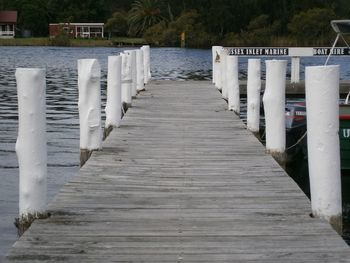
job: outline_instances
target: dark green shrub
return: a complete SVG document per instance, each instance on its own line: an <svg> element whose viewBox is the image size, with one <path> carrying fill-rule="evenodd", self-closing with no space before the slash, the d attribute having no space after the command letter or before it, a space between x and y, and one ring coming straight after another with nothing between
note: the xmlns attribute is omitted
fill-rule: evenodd
<svg viewBox="0 0 350 263"><path fill-rule="evenodd" d="M70 39L67 33L67 32L62 29L63 30L60 30L59 34L53 38L50 39L50 45L55 46L70 46Z"/></svg>

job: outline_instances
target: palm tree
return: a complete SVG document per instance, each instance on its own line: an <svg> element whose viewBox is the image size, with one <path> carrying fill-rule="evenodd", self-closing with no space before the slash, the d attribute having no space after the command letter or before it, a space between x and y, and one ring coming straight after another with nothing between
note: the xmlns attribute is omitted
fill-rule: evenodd
<svg viewBox="0 0 350 263"><path fill-rule="evenodd" d="M137 36L141 34L148 28L166 19L162 16L161 5L159 0L137 0L132 4L132 8L129 12L129 17L128 21L130 26L130 31L134 32Z"/></svg>

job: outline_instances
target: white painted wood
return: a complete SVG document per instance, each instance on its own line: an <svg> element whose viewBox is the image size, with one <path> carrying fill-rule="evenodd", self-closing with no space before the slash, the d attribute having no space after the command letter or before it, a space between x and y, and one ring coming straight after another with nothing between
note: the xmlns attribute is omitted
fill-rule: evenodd
<svg viewBox="0 0 350 263"><path fill-rule="evenodd" d="M248 68L247 91L247 128L251 131L255 133L259 132L260 116L260 102L261 80L261 59L248 59Z"/></svg>
<svg viewBox="0 0 350 263"><path fill-rule="evenodd" d="M284 153L285 149L286 141L285 118L285 98L286 80L286 76L287 60L266 60L266 85L264 94L263 99L265 116L266 130L266 148L268 152L273 153Z"/></svg>
<svg viewBox="0 0 350 263"><path fill-rule="evenodd" d="M342 207L341 194L340 160L339 139L339 107L338 103L339 99L339 65L334 66L322 66L306 67L306 83L307 129L308 153L310 184L312 209L314 215L327 219L329 221L336 221L341 224Z"/></svg>
<svg viewBox="0 0 350 263"><path fill-rule="evenodd" d="M46 85L45 70L36 68L17 68L15 73L17 85L18 103L18 136L16 144L16 150L19 166L19 214L21 219L24 219L31 215L32 216L38 213L44 213L46 209L47 179L47 149L46 126Z"/></svg>
<svg viewBox="0 0 350 263"><path fill-rule="evenodd" d="M105 111L106 113L106 121L105 126L106 128L110 127L119 127L122 115L121 87L121 74L122 56L108 56L108 65L107 88L107 98Z"/></svg>
<svg viewBox="0 0 350 263"><path fill-rule="evenodd" d="M149 45L145 45L140 48L143 50L144 54L144 77L145 85L146 83L147 85L151 78L151 69L150 65L151 61L150 52L150 47Z"/></svg>
<svg viewBox="0 0 350 263"><path fill-rule="evenodd" d="M132 84L131 65L132 63L130 54L128 53L123 53L121 54L122 60L122 95L121 93L122 102L130 106L132 102Z"/></svg>
<svg viewBox="0 0 350 263"><path fill-rule="evenodd" d="M131 94L132 98L135 98L137 93L137 72L136 55L136 50L127 50L123 52L128 53L126 54L130 55L131 63Z"/></svg>
<svg viewBox="0 0 350 263"><path fill-rule="evenodd" d="M217 54L215 59L216 67L216 81L215 85L218 89L218 90L222 91L222 67L221 50L224 48L222 47L218 47L217 50Z"/></svg>
<svg viewBox="0 0 350 263"><path fill-rule="evenodd" d="M137 91L141 91L145 89L144 84L144 66L143 62L144 58L143 52L141 49L137 49L139 50L136 50L136 56L137 80Z"/></svg>
<svg viewBox="0 0 350 263"><path fill-rule="evenodd" d="M236 56L227 56L226 59L226 82L228 98L228 110L232 110L239 115L240 111L240 95L239 78L238 73L239 75L238 62L238 57Z"/></svg>
<svg viewBox="0 0 350 263"><path fill-rule="evenodd" d="M221 68L221 73L220 71L221 77L221 87L222 97L225 99L229 98L228 97L227 81L226 78L227 65L226 65L227 51L226 49L222 49L220 50Z"/></svg>
<svg viewBox="0 0 350 263"><path fill-rule="evenodd" d="M78 61L78 79L79 99L78 104L79 110L80 132L80 149L85 150L94 150L102 148L102 136L101 113L101 90L100 84L101 70L99 62L95 59L82 59Z"/></svg>
<svg viewBox="0 0 350 263"><path fill-rule="evenodd" d="M291 60L291 83L299 83L300 81L300 57L292 57Z"/></svg>
<svg viewBox="0 0 350 263"><path fill-rule="evenodd" d="M212 49L212 80L213 84L217 85L218 78L217 77L219 69L217 66L220 62L219 56L220 58L219 50L223 48L220 46L213 46Z"/></svg>

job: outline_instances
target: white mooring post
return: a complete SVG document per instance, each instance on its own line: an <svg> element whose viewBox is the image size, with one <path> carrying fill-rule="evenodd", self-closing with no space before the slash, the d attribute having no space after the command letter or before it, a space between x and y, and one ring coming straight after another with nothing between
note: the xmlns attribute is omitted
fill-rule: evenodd
<svg viewBox="0 0 350 263"><path fill-rule="evenodd" d="M238 66L238 57L236 56L227 56L226 59L226 77L228 100L228 110L232 110L239 115L240 111L240 92L239 87Z"/></svg>
<svg viewBox="0 0 350 263"><path fill-rule="evenodd" d="M121 53L122 59L122 93L121 97L122 99L123 107L127 108L131 107L132 99L132 95L131 91L132 87L131 65L131 58L130 54L126 53Z"/></svg>
<svg viewBox="0 0 350 263"><path fill-rule="evenodd" d="M149 45L145 45L140 48L143 50L144 56L144 78L145 84L149 84L148 83L151 78L150 61L150 47Z"/></svg>
<svg viewBox="0 0 350 263"><path fill-rule="evenodd" d="M24 231L31 223L35 218L41 218L46 216L47 172L47 149L46 126L46 82L44 69L28 68L18 68L15 73L16 77L18 94L18 136L16 144L16 149L19 165L19 217L18 226L20 230Z"/></svg>
<svg viewBox="0 0 350 263"><path fill-rule="evenodd" d="M261 81L261 59L248 59L248 68L247 91L247 128L252 132L256 134L259 132L260 116L260 103Z"/></svg>
<svg viewBox="0 0 350 263"><path fill-rule="evenodd" d="M104 137L105 139L114 127L119 127L122 115L121 90L121 66L122 60L121 56L108 56L108 64L107 87L107 98L105 110L106 114L105 132Z"/></svg>
<svg viewBox="0 0 350 263"><path fill-rule="evenodd" d="M222 47L221 47L217 49L218 55L216 61L217 65L216 66L216 81L215 85L219 91L222 91L222 65L221 50L224 48Z"/></svg>
<svg viewBox="0 0 350 263"><path fill-rule="evenodd" d="M223 47L219 46L212 46L212 83L216 85L217 83L218 67L217 67L220 62L220 57L219 50Z"/></svg>
<svg viewBox="0 0 350 263"><path fill-rule="evenodd" d="M284 162L284 156L286 141L285 118L285 100L286 76L287 60L266 60L266 85L263 99L265 115L266 131L266 150L270 153L280 162Z"/></svg>
<svg viewBox="0 0 350 263"><path fill-rule="evenodd" d="M78 103L80 126L80 160L81 166L86 162L91 155L92 151L95 150L101 149L102 145L101 109L100 81L101 71L99 62L95 59L82 59L78 61L78 79L79 99Z"/></svg>
<svg viewBox="0 0 350 263"><path fill-rule="evenodd" d="M222 97L225 99L229 98L228 97L227 83L226 78L227 64L226 66L227 53L226 49L222 48L220 52L221 64L221 73L220 71L221 77L221 89Z"/></svg>
<svg viewBox="0 0 350 263"><path fill-rule="evenodd" d="M124 52L130 55L131 61L131 94L132 98L136 98L137 92L137 75L136 54L136 50L128 50Z"/></svg>
<svg viewBox="0 0 350 263"><path fill-rule="evenodd" d="M143 91L145 89L144 84L144 66L143 62L144 58L143 56L143 52L141 49L137 49L139 50L136 50L136 62L137 80L137 92Z"/></svg>
<svg viewBox="0 0 350 263"><path fill-rule="evenodd" d="M300 57L292 57L291 60L291 83L299 83L300 81Z"/></svg>
<svg viewBox="0 0 350 263"><path fill-rule="evenodd" d="M335 65L331 66L318 66L306 67L305 77L306 95L307 119L308 164L309 168L311 199L312 209L313 215L328 220L340 234L342 230L342 211L341 188L339 136L338 134L339 128L339 66Z"/></svg>

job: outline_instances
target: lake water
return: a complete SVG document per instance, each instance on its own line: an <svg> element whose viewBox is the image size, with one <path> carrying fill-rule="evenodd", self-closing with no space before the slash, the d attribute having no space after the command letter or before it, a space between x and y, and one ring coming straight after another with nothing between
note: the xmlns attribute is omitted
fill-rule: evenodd
<svg viewBox="0 0 350 263"><path fill-rule="evenodd" d="M0 260L17 238L17 232L13 222L18 213L18 165L15 150L15 145L17 134L17 94L14 74L17 67L38 67L46 69L47 81L47 121L48 143L48 195L49 201L55 195L65 182L79 170L79 127L77 103L78 99L77 82L77 60L84 58L97 58L100 62L102 70L102 105L104 109L106 88L107 60L108 55L115 55L125 49L119 48L68 48L46 47L0 47L0 181ZM160 80L211 80L211 50L168 48L151 49L151 69L153 79ZM350 62L348 58L335 58L333 62L341 65L341 79L350 79ZM304 65L319 65L324 63L325 58L309 58L301 60L302 78ZM245 79L247 67L247 58L240 58L240 77Z"/></svg>

